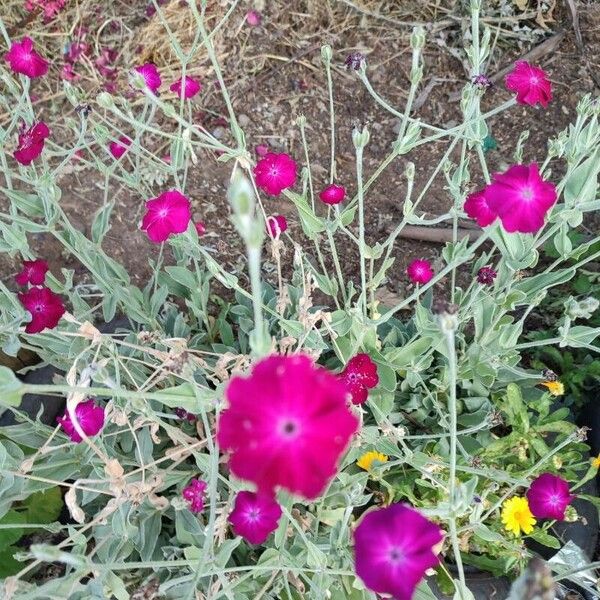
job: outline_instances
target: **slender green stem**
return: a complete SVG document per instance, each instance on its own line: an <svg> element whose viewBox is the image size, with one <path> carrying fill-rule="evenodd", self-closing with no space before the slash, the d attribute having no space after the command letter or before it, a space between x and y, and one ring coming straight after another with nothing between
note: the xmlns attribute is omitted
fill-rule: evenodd
<svg viewBox="0 0 600 600"><path fill-rule="evenodd" d="M365 317L367 316L367 289L366 280L365 245L364 201L363 178L363 147L359 145L356 149L356 170L357 174L359 226L359 244L360 266L361 290L361 296L362 312Z"/></svg>
<svg viewBox="0 0 600 600"><path fill-rule="evenodd" d="M456 474L457 452L457 405L456 391L457 379L455 337L455 327L447 323L442 323L442 328L445 336L448 354L448 391L449 395L448 402L450 433L449 443L450 451L449 489L450 503L449 531L455 560L462 588L459 592L460 598L464 597L461 590L465 588L465 579L457 532L456 516ZM454 320L455 316L442 316L441 319L449 321Z"/></svg>

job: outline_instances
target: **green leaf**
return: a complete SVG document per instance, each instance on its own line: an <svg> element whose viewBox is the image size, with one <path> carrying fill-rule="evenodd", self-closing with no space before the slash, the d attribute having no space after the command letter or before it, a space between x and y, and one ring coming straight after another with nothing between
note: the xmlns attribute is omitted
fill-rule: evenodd
<svg viewBox="0 0 600 600"><path fill-rule="evenodd" d="M191 290L198 288L198 282L194 274L188 269L184 267L176 266L170 266L165 268L165 270L175 282L176 282Z"/></svg>
<svg viewBox="0 0 600 600"><path fill-rule="evenodd" d="M4 579L19 572L23 568L23 564L14 558L14 554L24 549L10 546L0 551L0 580Z"/></svg>
<svg viewBox="0 0 600 600"><path fill-rule="evenodd" d="M114 205L114 201L108 203L97 211L94 217L91 228L91 233L92 241L97 244L101 244L105 236L110 229L110 218Z"/></svg>
<svg viewBox="0 0 600 600"><path fill-rule="evenodd" d="M310 239L314 239L315 235L325 230L325 225L322 219L318 218L312 210L307 202L306 198L290 192L288 195L294 203L298 211L301 221L302 228L304 232Z"/></svg>
<svg viewBox="0 0 600 600"><path fill-rule="evenodd" d="M533 299L536 294L542 290L565 283L575 276L575 269L562 269L553 272L543 273L524 279L516 284L514 288L520 290L525 293L529 299Z"/></svg>
<svg viewBox="0 0 600 600"><path fill-rule="evenodd" d="M561 544L559 540L545 531L541 529L535 529L528 537L532 539L545 546L555 549L561 549Z"/></svg>
<svg viewBox="0 0 600 600"><path fill-rule="evenodd" d="M431 347L432 338L428 337L422 337L399 348L393 350L384 354L384 359L396 369L402 369L407 367L418 357Z"/></svg>
<svg viewBox="0 0 600 600"><path fill-rule="evenodd" d="M595 195L597 187L597 180L600 169L600 158L599 153L597 150L594 154L576 168L569 176L566 181L563 194L566 205L570 205L575 204L580 205L595 199Z"/></svg>
<svg viewBox="0 0 600 600"><path fill-rule="evenodd" d="M24 529L19 527L11 528L0 528L0 551L3 551L16 542L24 535ZM17 525L26 524L27 519L24 513L11 509L0 519L0 525Z"/></svg>
<svg viewBox="0 0 600 600"><path fill-rule="evenodd" d="M24 386L9 367L0 366L0 405L12 407L16 407L20 404L24 391Z"/></svg>
<svg viewBox="0 0 600 600"><path fill-rule="evenodd" d="M62 494L59 487L52 487L40 492L36 492L28 497L22 504L26 509L26 519L28 523L35 524L47 524L57 520L61 512L63 504Z"/></svg>
<svg viewBox="0 0 600 600"><path fill-rule="evenodd" d="M348 208L341 213L340 218L341 223L345 227L349 226L353 221L358 207L355 205L354 207Z"/></svg>
<svg viewBox="0 0 600 600"><path fill-rule="evenodd" d="M526 407L523 401L520 389L516 384L512 383L507 386L505 411L509 417L509 423L523 433L527 433L529 426L529 419Z"/></svg>

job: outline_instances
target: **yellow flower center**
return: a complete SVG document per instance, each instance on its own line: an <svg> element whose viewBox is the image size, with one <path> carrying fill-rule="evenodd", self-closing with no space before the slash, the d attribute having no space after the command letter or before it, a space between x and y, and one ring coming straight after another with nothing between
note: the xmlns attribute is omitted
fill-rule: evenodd
<svg viewBox="0 0 600 600"><path fill-rule="evenodd" d="M374 451L369 451L362 455L357 461L357 466L369 472L377 463L384 463L388 461L388 456L378 452Z"/></svg>

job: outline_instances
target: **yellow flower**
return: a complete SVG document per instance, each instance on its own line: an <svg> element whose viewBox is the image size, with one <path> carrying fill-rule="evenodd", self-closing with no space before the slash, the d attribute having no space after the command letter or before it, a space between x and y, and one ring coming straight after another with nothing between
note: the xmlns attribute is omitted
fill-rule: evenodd
<svg viewBox="0 0 600 600"><path fill-rule="evenodd" d="M551 395L556 396L560 396L564 394L564 385L559 381L545 381L540 383L547 388Z"/></svg>
<svg viewBox="0 0 600 600"><path fill-rule="evenodd" d="M597 469L599 469L600 467L600 455L597 455L599 456L593 458L591 461L592 466Z"/></svg>
<svg viewBox="0 0 600 600"><path fill-rule="evenodd" d="M502 521L506 529L511 532L517 537L522 532L526 534L532 533L536 520L530 510L528 500L523 497L514 497L506 500L503 504L501 515Z"/></svg>
<svg viewBox="0 0 600 600"><path fill-rule="evenodd" d="M374 463L384 463L388 461L388 456L378 452L374 451L369 451L364 454L359 458L357 462L357 466L365 470L370 471L374 465Z"/></svg>

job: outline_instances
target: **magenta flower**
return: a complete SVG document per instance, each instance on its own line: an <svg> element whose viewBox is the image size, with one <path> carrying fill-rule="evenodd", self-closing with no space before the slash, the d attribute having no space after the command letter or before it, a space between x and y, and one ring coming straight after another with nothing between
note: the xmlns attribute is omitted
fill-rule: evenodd
<svg viewBox="0 0 600 600"><path fill-rule="evenodd" d="M75 416L81 429L87 437L92 437L98 434L102 429L104 425L105 415L104 407L96 405L91 398L78 404L75 408ZM60 417L56 419L58 423L73 442L79 443L83 440L76 430L67 411Z"/></svg>
<svg viewBox="0 0 600 600"><path fill-rule="evenodd" d="M330 184L320 192L319 197L321 201L327 204L331 205L335 205L340 203L344 201L345 195L345 188L342 186L334 184Z"/></svg>
<svg viewBox="0 0 600 600"><path fill-rule="evenodd" d="M254 10L251 10L247 12L246 16L246 20L247 22L250 26L255 27L260 25L262 20L262 17L260 13Z"/></svg>
<svg viewBox="0 0 600 600"><path fill-rule="evenodd" d="M379 379L377 371L377 366L371 359L368 354L360 353L351 358L344 369L338 376L344 383L348 391L351 395L351 400L353 404L358 405L364 403L368 397L368 390L374 387L379 383Z"/></svg>
<svg viewBox="0 0 600 600"><path fill-rule="evenodd" d="M484 191L479 191L469 195L464 204L464 210L470 218L475 220L480 227L485 227L493 223L497 217L497 213L489 207Z"/></svg>
<svg viewBox="0 0 600 600"><path fill-rule="evenodd" d="M185 76L185 82L182 90L182 80L181 78L175 82L169 87L170 91L175 92L179 97L183 96L186 100L194 97L201 91L202 87L201 83L195 79L191 77Z"/></svg>
<svg viewBox="0 0 600 600"><path fill-rule="evenodd" d="M477 276L477 280L480 284L485 285L492 285L497 275L497 272L489 266L484 266L478 270Z"/></svg>
<svg viewBox="0 0 600 600"><path fill-rule="evenodd" d="M188 504L189 510L193 513L198 513L202 511L204 507L204 495L208 484L204 481L199 479L192 479L182 491L182 495Z"/></svg>
<svg viewBox="0 0 600 600"><path fill-rule="evenodd" d="M282 511L280 506L271 494L258 494L248 491L241 491L236 496L234 508L229 517L234 533L242 537L252 544L262 544L277 527Z"/></svg>
<svg viewBox="0 0 600 600"><path fill-rule="evenodd" d="M535 233L543 227L546 215L548 211L556 201L557 195L555 186L541 178L537 165L533 163L529 165L513 165L504 173L494 173L492 182L484 190L485 195L488 206L499 215L504 229L508 232Z"/></svg>
<svg viewBox="0 0 600 600"><path fill-rule="evenodd" d="M505 78L505 82L507 89L516 93L516 99L519 104L535 105L539 103L545 108L552 99L552 91L551 84L543 70L530 64L525 61L517 61L513 69Z"/></svg>
<svg viewBox="0 0 600 600"><path fill-rule="evenodd" d="M416 587L424 576L426 571L439 563L439 559L432 548L444 538L440 528L409 506L402 504L393 504L385 508L376 509L366 513L354 533L356 573L368 588L378 594L390 594L397 600L411 600Z"/></svg>
<svg viewBox="0 0 600 600"><path fill-rule="evenodd" d="M196 230L198 236L201 237L206 234L207 230L204 222L202 221L198 221L194 223L194 226Z"/></svg>
<svg viewBox="0 0 600 600"><path fill-rule="evenodd" d="M278 154L269 152L262 158L258 162L254 169L254 175L257 186L271 196L276 196L286 189L293 186L296 180L297 172L297 166L295 161L288 155L284 153Z"/></svg>
<svg viewBox="0 0 600 600"><path fill-rule="evenodd" d="M565 510L575 497L570 492L568 483L563 479L550 473L543 473L532 482L529 489L526 494L532 514L536 517L541 519L546 518L562 521L565 517Z"/></svg>
<svg viewBox="0 0 600 600"><path fill-rule="evenodd" d="M117 160L121 158L127 151L132 142L129 138L122 136L117 140L119 141L114 141L109 144L109 150L112 156Z"/></svg>
<svg viewBox="0 0 600 600"><path fill-rule="evenodd" d="M426 260L415 259L407 266L407 273L412 282L418 284L427 284L433 277L434 273L430 263Z"/></svg>
<svg viewBox="0 0 600 600"><path fill-rule="evenodd" d="M269 153L269 146L266 144L260 144L255 147L255 151L258 156L262 157L267 156L265 155Z"/></svg>
<svg viewBox="0 0 600 600"><path fill-rule="evenodd" d="M50 131L47 125L43 122L39 122L32 125L29 129L25 129L20 132L18 138L18 148L12 155L21 165L28 166L41 155L45 143L45 139L49 137Z"/></svg>
<svg viewBox="0 0 600 600"><path fill-rule="evenodd" d="M25 0L25 10L32 11L38 8L43 11L44 22L47 23L59 13L64 7L66 3L66 0Z"/></svg>
<svg viewBox="0 0 600 600"><path fill-rule="evenodd" d="M61 298L49 289L45 287L34 287L25 292L18 294L18 298L22 305L31 315L31 321L26 324L25 333L37 333L42 331L47 328L52 329L56 326L65 312L65 308Z"/></svg>
<svg viewBox="0 0 600 600"><path fill-rule="evenodd" d="M49 269L48 263L44 260L40 259L30 261L24 260L22 271L15 276L16 284L23 286L27 285L28 283L36 286L44 284L46 274Z"/></svg>
<svg viewBox="0 0 600 600"><path fill-rule="evenodd" d="M8 52L4 57L9 64L12 72L22 74L30 78L36 78L45 75L48 70L48 61L38 54L34 49L32 39L28 37L24 37L20 42L13 42Z"/></svg>
<svg viewBox="0 0 600 600"><path fill-rule="evenodd" d="M155 64L151 63L146 63L142 65L135 68L135 71L140 74L143 78L147 87L155 94L156 94L161 85L161 78L157 68Z"/></svg>
<svg viewBox="0 0 600 600"><path fill-rule="evenodd" d="M157 243L163 242L172 234L176 234L185 232L191 220L191 206L189 200L177 190L171 190L163 193L159 196L146 202L147 211L142 220L141 229L147 232L148 236L152 242Z"/></svg>
<svg viewBox="0 0 600 600"><path fill-rule="evenodd" d="M267 217L267 231L272 239L279 239L280 235L286 231L288 227L286 218L282 215L274 215Z"/></svg>
<svg viewBox="0 0 600 600"><path fill-rule="evenodd" d="M285 356L272 355L256 363L248 377L235 376L231 379L226 390L228 406L220 415L217 427L217 439L222 450L230 453L229 466L235 476L255 483L259 493L271 493L278 487L311 500L319 496L337 472L339 459L359 425L357 417L351 412L346 400L347 392L344 384L324 368L315 365L309 357L303 355Z"/></svg>

